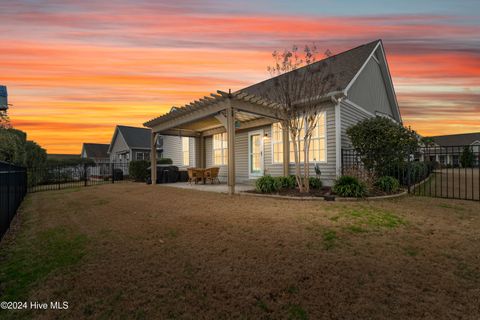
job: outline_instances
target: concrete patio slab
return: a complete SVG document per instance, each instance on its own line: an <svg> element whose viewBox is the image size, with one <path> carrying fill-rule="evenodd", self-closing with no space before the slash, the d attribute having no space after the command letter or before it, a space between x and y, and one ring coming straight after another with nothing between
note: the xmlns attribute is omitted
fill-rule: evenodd
<svg viewBox="0 0 480 320"><path fill-rule="evenodd" d="M175 183L160 184L161 186L176 187L174 188L188 189L200 191L212 192L219 193L228 193L228 185L223 183L221 184L203 184L201 183L197 184L185 182L179 182ZM255 185L241 184L236 184L235 189L235 193L238 193L246 191L255 189Z"/></svg>

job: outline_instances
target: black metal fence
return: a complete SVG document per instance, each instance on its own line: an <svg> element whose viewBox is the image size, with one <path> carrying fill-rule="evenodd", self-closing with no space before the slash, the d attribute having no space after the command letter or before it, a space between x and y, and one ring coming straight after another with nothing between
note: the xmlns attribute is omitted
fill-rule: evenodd
<svg viewBox="0 0 480 320"><path fill-rule="evenodd" d="M395 177L408 192L416 195L469 200L480 200L480 146L457 146L453 147L428 147L420 148L413 154L382 169L383 173L373 169L368 169L365 165L364 160L352 149L342 149L342 174L356 176L365 181L372 181L381 176L387 175Z"/></svg>
<svg viewBox="0 0 480 320"><path fill-rule="evenodd" d="M9 228L11 222L27 191L27 178L26 169L23 167L15 166L5 162L0 162L0 240Z"/></svg>
<svg viewBox="0 0 480 320"><path fill-rule="evenodd" d="M129 173L129 162L109 163L103 163L69 165L71 164L53 165L46 165L41 167L27 168L28 184L28 192L33 192L51 190L58 190L68 188L89 186L110 183L119 183L131 180Z"/></svg>

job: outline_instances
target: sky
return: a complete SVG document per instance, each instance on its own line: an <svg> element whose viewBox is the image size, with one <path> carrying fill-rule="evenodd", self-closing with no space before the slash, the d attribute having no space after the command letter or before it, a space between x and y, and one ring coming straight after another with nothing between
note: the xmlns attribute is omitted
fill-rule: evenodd
<svg viewBox="0 0 480 320"><path fill-rule="evenodd" d="M268 78L267 66L272 64L271 51L314 43L322 53L328 49L334 54L376 39L383 40L404 124L426 136L480 131L480 0L363 1L303 0L292 1L272 0L239 1L149 0L74 1L0 0L0 84L8 86L10 108L9 113L13 126L27 132L28 138L37 142L51 153L80 153L82 142L109 143L116 124L137 126L168 111L173 106L180 106L217 90L239 89Z"/></svg>

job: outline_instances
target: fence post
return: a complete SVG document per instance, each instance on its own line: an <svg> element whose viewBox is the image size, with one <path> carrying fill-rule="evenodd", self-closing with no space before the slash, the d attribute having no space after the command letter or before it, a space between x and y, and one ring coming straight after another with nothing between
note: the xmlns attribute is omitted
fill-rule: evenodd
<svg viewBox="0 0 480 320"><path fill-rule="evenodd" d="M407 166L407 180L408 192L410 195L411 191L411 158L409 153L408 157Z"/></svg>
<svg viewBox="0 0 480 320"><path fill-rule="evenodd" d="M87 186L87 165L88 164L84 163L84 186Z"/></svg>
<svg viewBox="0 0 480 320"><path fill-rule="evenodd" d="M111 176L112 178L111 179L113 185L114 183L115 178L114 173L114 163L111 163Z"/></svg>

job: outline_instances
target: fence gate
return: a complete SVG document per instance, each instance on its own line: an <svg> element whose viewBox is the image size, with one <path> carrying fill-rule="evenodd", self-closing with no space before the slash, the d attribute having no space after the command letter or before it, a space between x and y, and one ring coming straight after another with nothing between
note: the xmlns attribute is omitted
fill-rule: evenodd
<svg viewBox="0 0 480 320"><path fill-rule="evenodd" d="M404 160L395 162L390 166L383 167L383 172L372 172L374 165L370 162L365 165L365 160L352 149L342 149L342 174L357 176L362 179L371 180L378 176L387 175L395 177L400 183L402 187L408 190L410 194L422 196L480 201L480 145L467 146L425 147L419 149Z"/></svg>

